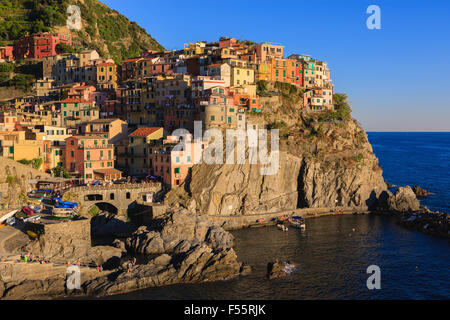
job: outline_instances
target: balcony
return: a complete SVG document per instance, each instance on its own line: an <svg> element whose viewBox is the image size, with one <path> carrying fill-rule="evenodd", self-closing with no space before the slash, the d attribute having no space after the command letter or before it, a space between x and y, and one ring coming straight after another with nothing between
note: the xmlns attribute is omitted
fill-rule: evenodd
<svg viewBox="0 0 450 320"><path fill-rule="evenodd" d="M78 145L78 149L110 149L114 148L114 145L110 144L100 144L96 145L92 145L88 146L84 145Z"/></svg>

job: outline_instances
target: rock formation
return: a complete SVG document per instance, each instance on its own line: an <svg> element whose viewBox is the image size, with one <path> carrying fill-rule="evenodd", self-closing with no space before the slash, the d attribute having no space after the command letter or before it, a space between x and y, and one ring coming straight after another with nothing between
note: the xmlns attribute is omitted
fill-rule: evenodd
<svg viewBox="0 0 450 320"><path fill-rule="evenodd" d="M150 260L147 264L135 266L129 272L125 267L118 271L114 280L109 277L99 278L84 284L83 288L86 294L91 295L108 295L133 290L151 287L182 283L197 283L201 282L223 280L249 273L249 267L237 261L237 256L232 248L218 249L214 249L204 244L197 244L189 249L187 252L175 254L171 256L167 254L163 254Z"/></svg>
<svg viewBox="0 0 450 320"><path fill-rule="evenodd" d="M280 150L279 171L274 175L260 175L261 164L231 164L215 165L201 164L193 167L192 179L183 187L168 195L168 204L180 203L190 211L215 215L239 215L281 211L304 207L332 207L337 206L370 207L376 204L378 196L387 189L380 167L365 133L354 120L340 123L305 121L290 129L289 138L280 141Z"/></svg>
<svg viewBox="0 0 450 320"><path fill-rule="evenodd" d="M410 186L406 186L404 187L399 187L393 195L390 195L387 201L387 207L389 211L401 212L416 211L420 210L420 203Z"/></svg>
<svg viewBox="0 0 450 320"><path fill-rule="evenodd" d="M412 188L412 189L414 193L418 198L422 197L426 197L430 195L430 193L426 190L420 187L421 186L414 185Z"/></svg>
<svg viewBox="0 0 450 320"><path fill-rule="evenodd" d="M170 214L167 218L161 220L157 227L149 228L145 226L141 226L133 235L126 240L126 246L129 251L144 254L155 254L177 252L185 252L195 245L203 243L207 244L212 248L217 249L230 248L233 244L233 236L222 228L214 224L207 216L191 214L186 212L178 212Z"/></svg>

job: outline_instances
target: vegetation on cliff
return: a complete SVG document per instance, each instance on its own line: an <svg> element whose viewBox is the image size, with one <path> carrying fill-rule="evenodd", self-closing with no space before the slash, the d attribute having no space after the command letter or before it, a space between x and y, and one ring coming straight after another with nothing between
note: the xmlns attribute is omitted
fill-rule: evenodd
<svg viewBox="0 0 450 320"><path fill-rule="evenodd" d="M29 34L52 31L71 32L65 25L68 16L66 12L69 5L77 5L81 8L82 30L72 32L75 39L75 44L81 47L89 47L97 50L101 56L113 58L118 63L128 58L136 56L148 49L160 50L164 48L142 28L119 13L96 0L3 0L0 5L0 45L10 45L23 36Z"/></svg>

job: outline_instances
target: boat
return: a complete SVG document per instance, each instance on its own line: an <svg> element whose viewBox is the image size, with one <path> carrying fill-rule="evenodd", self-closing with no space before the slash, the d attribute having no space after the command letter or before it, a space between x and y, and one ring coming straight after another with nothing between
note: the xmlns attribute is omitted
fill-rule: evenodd
<svg viewBox="0 0 450 320"><path fill-rule="evenodd" d="M277 226L280 230L284 231L288 231L288 229L285 225L281 224L277 224Z"/></svg>
<svg viewBox="0 0 450 320"><path fill-rule="evenodd" d="M304 229L306 228L304 218L302 217L296 216L292 216L294 217L289 218L289 221L293 227L300 229Z"/></svg>
<svg viewBox="0 0 450 320"><path fill-rule="evenodd" d="M31 216L35 213L34 212L30 207L26 206L27 207L22 208L22 210L27 216Z"/></svg>
<svg viewBox="0 0 450 320"><path fill-rule="evenodd" d="M36 215L23 219L24 222L33 222L38 220L42 217L39 215Z"/></svg>
<svg viewBox="0 0 450 320"><path fill-rule="evenodd" d="M54 200L56 204L53 206L52 210L52 214L54 219L71 219L78 214L79 207L78 203L67 201L63 201L59 198L55 198Z"/></svg>
<svg viewBox="0 0 450 320"><path fill-rule="evenodd" d="M265 219L263 218L261 218L255 221L258 223L263 223Z"/></svg>
<svg viewBox="0 0 450 320"><path fill-rule="evenodd" d="M40 206L38 206L34 204L30 204L28 207L31 209L36 213L38 213L42 211L42 207Z"/></svg>
<svg viewBox="0 0 450 320"><path fill-rule="evenodd" d="M30 230L27 230L26 232L30 237L37 238L38 236L36 233Z"/></svg>

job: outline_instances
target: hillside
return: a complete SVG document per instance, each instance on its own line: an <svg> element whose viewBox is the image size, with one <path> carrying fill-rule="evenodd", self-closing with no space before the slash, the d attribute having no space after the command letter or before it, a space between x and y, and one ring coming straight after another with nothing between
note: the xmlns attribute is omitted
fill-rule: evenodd
<svg viewBox="0 0 450 320"><path fill-rule="evenodd" d="M50 31L72 33L75 40L75 45L79 47L87 47L95 49L104 57L111 57L118 63L128 58L136 56L148 49L160 50L164 48L142 28L119 13L96 0L2 0L0 4L0 45L12 44L21 37L27 34ZM65 26L68 15L66 11L69 5L76 5L80 7L83 28L79 31L71 31Z"/></svg>

